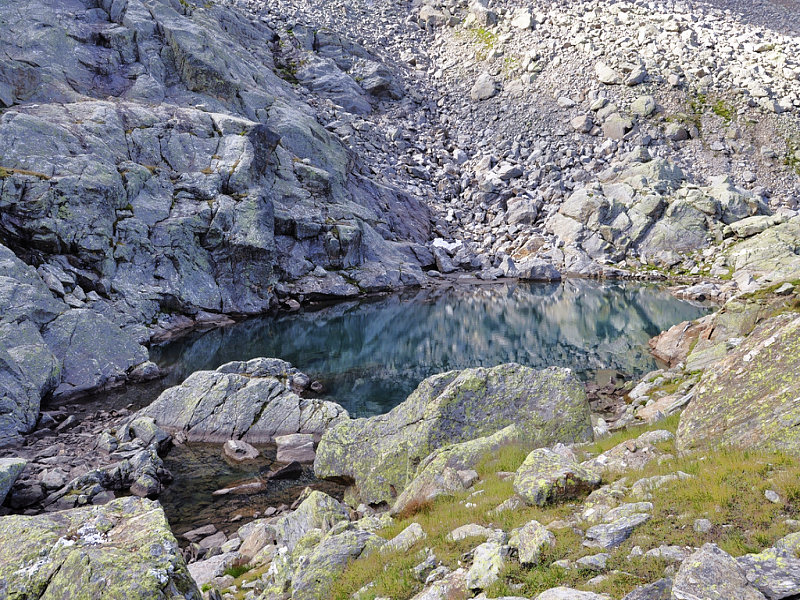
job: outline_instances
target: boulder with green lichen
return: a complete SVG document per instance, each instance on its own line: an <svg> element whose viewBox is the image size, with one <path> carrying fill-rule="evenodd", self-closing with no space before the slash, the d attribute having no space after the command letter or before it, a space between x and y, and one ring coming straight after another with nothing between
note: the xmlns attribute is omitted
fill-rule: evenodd
<svg viewBox="0 0 800 600"><path fill-rule="evenodd" d="M599 486L601 478L597 471L581 466L567 448L550 449L540 448L531 452L517 471L514 480L514 490L529 505L543 506L553 502L576 497Z"/></svg>
<svg viewBox="0 0 800 600"><path fill-rule="evenodd" d="M337 481L351 486L347 497L350 502L364 502L370 504L391 503L414 478L422 461L439 448L490 435L513 424L531 447L552 445L559 442L570 443L593 439L590 412L583 387L569 369L548 368L540 371L512 363L488 369L477 368L440 374L424 380L408 399L388 413L367 419L342 420L324 434L317 450L315 472L318 477Z"/></svg>
<svg viewBox="0 0 800 600"><path fill-rule="evenodd" d="M201 595L187 568L161 507L155 502L144 499L128 497L114 500L103 506L96 506L34 516L8 516L0 518L0 539L13 542L0 545L0 597L13 599L66 598L77 600L113 599L142 600L200 600Z"/></svg>
<svg viewBox="0 0 800 600"><path fill-rule="evenodd" d="M682 450L723 445L781 450L796 453L800 453L800 397L797 390L800 385L800 314L788 312L769 319L758 325L740 345L706 370L694 390L694 397L682 414L677 434L677 447Z"/></svg>

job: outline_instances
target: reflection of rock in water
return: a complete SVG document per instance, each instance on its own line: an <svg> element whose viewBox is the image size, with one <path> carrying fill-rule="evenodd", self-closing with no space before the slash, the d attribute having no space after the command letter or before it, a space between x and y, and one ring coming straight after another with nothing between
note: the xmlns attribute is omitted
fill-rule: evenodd
<svg viewBox="0 0 800 600"><path fill-rule="evenodd" d="M159 497L173 531L179 539L181 534L203 524L213 523L230 535L241 524L250 520L257 513L262 513L267 507L277 507L282 504L291 505L307 485L341 499L342 488L329 482L320 482L314 478L312 465L304 465L302 475L296 479L269 480L262 492L251 494L232 494L214 497L213 492L217 489L257 478L266 480L266 474L278 466L275 462L275 446L259 447L263 454L257 460L234 464L224 459L221 446L212 444L186 444L172 449L164 460L165 464L175 477L174 481ZM243 515L243 521L236 523L230 523L236 514Z"/></svg>
<svg viewBox="0 0 800 600"><path fill-rule="evenodd" d="M355 417L385 412L404 399L423 378L439 372L473 366L491 366L505 362L516 362L535 367L553 365L571 367L583 376L596 369L613 369L633 375L655 367L647 349L647 339L671 325L704 314L704 309L679 300L656 288L635 283L604 283L582 280L568 280L560 284L505 284L392 296L373 302L339 304L322 310L276 318L253 319L224 329L198 334L156 349L154 356L163 365L176 365L176 380L197 369L214 368L223 362L270 355L287 360L324 384L328 397L343 404Z"/></svg>

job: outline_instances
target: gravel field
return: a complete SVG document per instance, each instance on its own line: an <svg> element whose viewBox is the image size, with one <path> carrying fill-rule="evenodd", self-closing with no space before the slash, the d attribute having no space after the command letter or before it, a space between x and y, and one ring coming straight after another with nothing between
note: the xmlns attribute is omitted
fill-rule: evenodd
<svg viewBox="0 0 800 600"><path fill-rule="evenodd" d="M698 4L716 7L723 10L729 10L734 14L740 15L741 21L775 30L782 33L791 34L800 34L800 0L707 0Z"/></svg>

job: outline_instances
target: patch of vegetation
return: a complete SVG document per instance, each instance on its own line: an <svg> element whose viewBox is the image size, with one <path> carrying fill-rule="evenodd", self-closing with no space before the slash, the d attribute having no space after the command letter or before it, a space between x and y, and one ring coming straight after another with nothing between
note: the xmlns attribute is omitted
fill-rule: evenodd
<svg viewBox="0 0 800 600"><path fill-rule="evenodd" d="M786 142L787 150L784 159L784 164L792 169L796 174L800 175L800 144L797 140L787 139Z"/></svg>
<svg viewBox="0 0 800 600"><path fill-rule="evenodd" d="M248 564L244 564L240 565L235 565L228 568L224 570L224 574L232 577L235 579L248 572L252 567Z"/></svg>
<svg viewBox="0 0 800 600"><path fill-rule="evenodd" d="M609 553L606 580L589 587L586 582L598 574L584 569L554 567L553 562L564 559L571 561L602 550L583 547L581 536L570 527L553 529L556 546L545 551L541 565L527 568L510 559L499 580L486 591L489 598L507 595L532 597L559 584L620 598L635 588L661 578L668 563L654 556L631 556L631 549L637 545L646 551L661 545L696 546L712 541L734 556L760 551L790 532L785 520L800 515L800 460L787 454L749 450L721 449L678 456L672 441L658 446L673 457L659 464L653 462L641 470L605 478L605 484L625 475L629 486L640 478L684 472L692 477L669 482L652 494L653 518L635 531L631 538ZM412 523L417 522L429 536L407 552L373 554L353 562L335 584L330 597L340 600L349 600L355 591L372 584L359 598L369 600L385 595L396 600L408 599L424 587L410 574L410 569L424 560L426 548L432 550L441 562L453 569L462 566L463 555L483 541L477 537L453 543L446 535L455 528L471 523L509 531L534 519L544 524L572 518L582 512L582 499L543 507L526 507L497 514L492 509L513 495L513 478L504 478L497 473L516 470L529 450L522 445L509 445L486 457L477 468L482 478L474 489L448 498L439 498L398 519L379 534L389 540ZM583 449L592 456L653 429L676 431L680 417L676 415L656 424L626 429ZM694 532L693 523L697 518L710 519L713 528L706 534ZM782 501L776 505L765 500L764 493L768 488L777 492ZM623 502L641 501L629 493Z"/></svg>
<svg viewBox="0 0 800 600"><path fill-rule="evenodd" d="M472 43L477 45L476 58L481 61L486 59L490 51L496 47L498 40L498 35L490 30L482 27L478 27L470 30L471 39Z"/></svg>
<svg viewBox="0 0 800 600"><path fill-rule="evenodd" d="M48 180L52 178L49 175L42 173L34 171L23 169L4 167L0 167L0 179L4 179L7 178L13 174L37 177L41 180Z"/></svg>
<svg viewBox="0 0 800 600"><path fill-rule="evenodd" d="M712 106L712 112L723 119L726 125L730 124L736 116L736 111L732 105L721 99L718 99Z"/></svg>

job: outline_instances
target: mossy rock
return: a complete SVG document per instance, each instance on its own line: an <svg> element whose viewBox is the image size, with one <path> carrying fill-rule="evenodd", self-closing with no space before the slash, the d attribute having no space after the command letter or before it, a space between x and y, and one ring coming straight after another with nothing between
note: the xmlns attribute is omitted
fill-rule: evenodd
<svg viewBox="0 0 800 600"><path fill-rule="evenodd" d="M590 411L583 387L569 369L551 368L539 371L510 362L490 369L477 368L449 372L431 377L422 382L409 398L387 414L366 419L348 420L338 423L324 434L317 450L315 472L318 477L338 481L353 487L346 498L371 504L392 503L414 477L422 460L436 449L490 435L514 423L531 447L549 446L559 442L570 443L591 440L593 436L590 419Z"/></svg>
<svg viewBox="0 0 800 600"><path fill-rule="evenodd" d="M800 454L800 397L797 392L800 385L800 316L796 313L785 313L769 319L757 326L739 347L706 371L695 389L694 398L682 415L677 434L677 445L680 450L727 445L781 450Z"/></svg>
<svg viewBox="0 0 800 600"><path fill-rule="evenodd" d="M46 598L69 598L73 600L173 600L177 598L200 600L201 595L190 575L161 507L157 502L128 496L102 505L34 516L9 516L0 518L0 538L6 541L0 548L0 597L16 600Z"/></svg>

